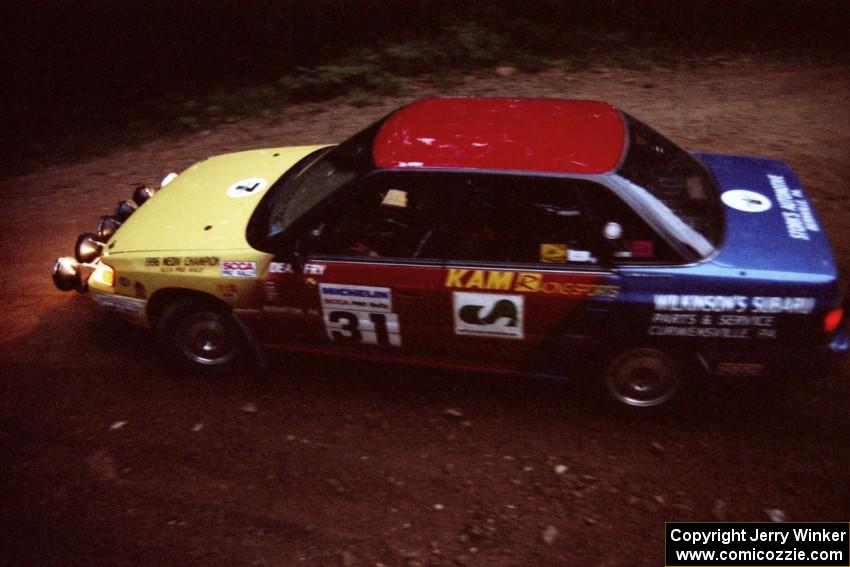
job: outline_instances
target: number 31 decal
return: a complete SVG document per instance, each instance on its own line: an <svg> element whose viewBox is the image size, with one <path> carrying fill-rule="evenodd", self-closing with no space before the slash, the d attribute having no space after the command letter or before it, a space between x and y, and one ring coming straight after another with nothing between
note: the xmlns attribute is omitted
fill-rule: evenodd
<svg viewBox="0 0 850 567"><path fill-rule="evenodd" d="M401 347L401 335L397 315L393 313L378 313L363 311L326 310L324 312L324 320L329 338L334 341L348 343L373 344L383 346Z"/></svg>

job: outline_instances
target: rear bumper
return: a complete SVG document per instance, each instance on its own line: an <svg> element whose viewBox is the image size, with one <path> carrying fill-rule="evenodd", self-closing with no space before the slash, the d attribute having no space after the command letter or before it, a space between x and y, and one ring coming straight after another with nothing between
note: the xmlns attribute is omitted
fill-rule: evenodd
<svg viewBox="0 0 850 567"><path fill-rule="evenodd" d="M698 358L705 370L711 374L725 376L747 376L770 375L811 380L826 378L837 373L847 359L850 348L850 333L845 326L836 331L829 343L805 350L796 351L790 350L778 350L771 352L700 352Z"/></svg>

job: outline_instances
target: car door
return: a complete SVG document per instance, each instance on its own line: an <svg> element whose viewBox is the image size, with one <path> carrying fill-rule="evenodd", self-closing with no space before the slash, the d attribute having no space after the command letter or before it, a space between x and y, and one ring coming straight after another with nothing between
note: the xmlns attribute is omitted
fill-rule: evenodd
<svg viewBox="0 0 850 567"><path fill-rule="evenodd" d="M506 175L470 176L469 184L454 193L456 215L453 221L455 236L449 249L443 283L446 304L451 308L446 335L446 350L457 361L497 367L538 367L550 360L553 352L577 352L593 344L620 294L620 278L603 257L601 246L603 228L590 214L583 192L601 190L597 184L586 180Z"/></svg>
<svg viewBox="0 0 850 567"><path fill-rule="evenodd" d="M340 197L324 205L321 212L308 219L298 238L303 265L299 270L290 262L275 262L267 284L264 311L272 341L279 346L298 346L336 353L375 356L410 355L420 357L438 357L444 346L441 335L443 328L437 314L447 309L442 291L443 266L435 244L441 241L439 223L442 188L428 183L424 176L378 171Z"/></svg>

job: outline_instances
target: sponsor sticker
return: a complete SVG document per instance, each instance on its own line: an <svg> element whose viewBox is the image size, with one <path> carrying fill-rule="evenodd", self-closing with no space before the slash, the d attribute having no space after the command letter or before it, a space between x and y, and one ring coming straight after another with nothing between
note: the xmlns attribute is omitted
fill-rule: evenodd
<svg viewBox="0 0 850 567"><path fill-rule="evenodd" d="M390 288L384 287L362 286L326 283L320 283L320 301L323 309L344 309L348 311L354 311L361 310L375 312L388 313L392 311L392 296Z"/></svg>
<svg viewBox="0 0 850 567"><path fill-rule="evenodd" d="M235 284L217 284L217 286L219 293L223 298L232 300L238 298L238 286Z"/></svg>
<svg viewBox="0 0 850 567"><path fill-rule="evenodd" d="M793 239L810 240L809 232L819 232L820 228L815 218L810 205L801 189L790 189L784 176L776 175L768 175L768 180L773 190L783 217L788 235Z"/></svg>
<svg viewBox="0 0 850 567"><path fill-rule="evenodd" d="M267 184L266 180L258 177L254 177L235 182L227 190L227 196L233 198L242 198L247 197L261 193Z"/></svg>
<svg viewBox="0 0 850 567"><path fill-rule="evenodd" d="M309 275L318 275L320 276L324 274L326 269L326 265L322 264L307 263L304 267L303 273Z"/></svg>
<svg viewBox="0 0 850 567"><path fill-rule="evenodd" d="M772 203L769 198L754 191L742 189L735 189L724 192L721 196L723 203L732 208L743 212L754 213L764 212L768 210L772 207Z"/></svg>
<svg viewBox="0 0 850 567"><path fill-rule="evenodd" d="M231 277L252 278L256 278L256 262L250 261L226 261L221 263L221 269L220 273L222 277Z"/></svg>
<svg viewBox="0 0 850 567"><path fill-rule="evenodd" d="M320 298L327 335L332 340L338 342L369 344L401 347L401 331L397 314L392 313L392 293L390 288L381 287L323 283L320 286Z"/></svg>
<svg viewBox="0 0 850 567"><path fill-rule="evenodd" d="M298 307L288 306L263 306L263 311L269 314L296 315L304 315L305 313L304 309Z"/></svg>
<svg viewBox="0 0 850 567"><path fill-rule="evenodd" d="M285 274L293 273L293 268L290 263L272 262L271 261L269 269L270 273Z"/></svg>
<svg viewBox="0 0 850 567"><path fill-rule="evenodd" d="M808 314L813 311L816 303L815 298L799 297L779 297L728 295L654 295L654 309L647 332L651 336L733 339L776 339L778 335L777 316L784 314Z"/></svg>
<svg viewBox="0 0 850 567"><path fill-rule="evenodd" d="M161 272L166 273L177 272L184 273L188 272L193 273L198 273L202 272L208 267L217 266L219 263L219 258L214 256L189 256L185 257L171 256L166 257L149 257L145 258L144 263L145 267L158 269Z"/></svg>
<svg viewBox="0 0 850 567"><path fill-rule="evenodd" d="M454 328L455 334L463 336L473 336L514 339L524 339L523 317L524 313L524 296L520 295L490 294L459 292L453 292Z"/></svg>
<svg viewBox="0 0 850 567"><path fill-rule="evenodd" d="M512 291L516 292L552 294L580 297L603 297L614 298L619 295L620 288L614 285L591 283L584 281L555 281L547 280L542 273L482 270L460 269L449 268L447 272L444 285L448 288Z"/></svg>
<svg viewBox="0 0 850 567"><path fill-rule="evenodd" d="M98 305L108 310L135 317L144 317L146 301L141 299L137 299L119 295L115 295L96 293L92 297Z"/></svg>

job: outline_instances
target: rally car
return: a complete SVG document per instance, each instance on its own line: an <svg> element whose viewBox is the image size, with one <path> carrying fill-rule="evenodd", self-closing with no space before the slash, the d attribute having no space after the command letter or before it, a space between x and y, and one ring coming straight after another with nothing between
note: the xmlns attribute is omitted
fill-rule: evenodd
<svg viewBox="0 0 850 567"><path fill-rule="evenodd" d="M74 258L59 258L51 273L58 288L88 291L98 305L155 330L169 349L185 362L210 369L231 367L253 356L265 361L264 348L460 368L568 376L585 370L585 361L603 361L601 380L615 400L637 408L667 403L699 369L709 374L756 375L791 361L830 362L848 350L843 291L829 243L806 192L788 165L776 160L686 152L635 118L602 102L511 98L429 98L404 106L339 145L272 148L206 158L155 187L143 187L98 223L96 232L79 236Z"/></svg>

